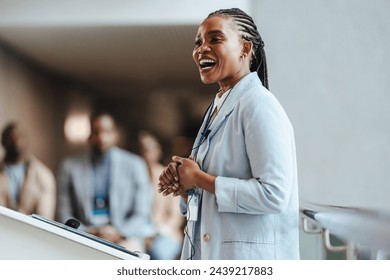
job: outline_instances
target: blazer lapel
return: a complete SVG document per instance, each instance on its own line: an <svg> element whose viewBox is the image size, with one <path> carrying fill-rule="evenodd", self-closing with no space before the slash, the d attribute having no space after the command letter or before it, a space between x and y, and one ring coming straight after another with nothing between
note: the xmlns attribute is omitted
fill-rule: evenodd
<svg viewBox="0 0 390 280"><path fill-rule="evenodd" d="M210 127L211 132L210 133L208 139L211 140L213 136L217 133L219 129L226 120L230 115L237 104L242 95L244 95L248 86L253 86L253 80L257 78L257 73L253 72L244 77L239 83L234 86L228 94L230 94L226 98L218 113L215 118Z"/></svg>
<svg viewBox="0 0 390 280"><path fill-rule="evenodd" d="M202 143L204 140L203 136L202 138L202 133L207 131L204 131L206 126L208 117L211 113L210 110L212 110L212 108L211 104L210 104L203 117L202 123L196 138L194 142L191 154L192 154L193 157L197 152L197 150L201 144L200 142L203 138Z"/></svg>
<svg viewBox="0 0 390 280"><path fill-rule="evenodd" d="M197 159L198 164L200 165L203 170L203 166L204 158L206 157L209 150L210 141L218 131L219 129L228 118L237 104L242 95L245 94L246 90L251 87L255 84L261 84L256 72L252 72L246 76L240 81L235 85L229 93L215 118L211 124L209 128L210 132L209 132L206 140L200 140L203 139L202 134L205 129L207 119L213 106L209 106L209 107L204 117L201 127L195 140L193 148L192 155L196 154L198 149L200 145L206 145L206 153L202 159Z"/></svg>

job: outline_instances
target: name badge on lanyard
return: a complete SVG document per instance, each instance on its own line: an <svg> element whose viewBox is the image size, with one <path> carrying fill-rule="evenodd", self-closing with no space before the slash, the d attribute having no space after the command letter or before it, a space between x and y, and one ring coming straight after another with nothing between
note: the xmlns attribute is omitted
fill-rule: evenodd
<svg viewBox="0 0 390 280"><path fill-rule="evenodd" d="M93 211L93 215L92 220L93 218L92 224L96 226L103 226L107 224L109 224L110 220L109 209L108 200L107 198L99 197L95 197L95 203Z"/></svg>
<svg viewBox="0 0 390 280"><path fill-rule="evenodd" d="M199 201L199 194L197 191L193 191L189 196L188 205L187 216L187 220L192 221L197 221L198 217Z"/></svg>

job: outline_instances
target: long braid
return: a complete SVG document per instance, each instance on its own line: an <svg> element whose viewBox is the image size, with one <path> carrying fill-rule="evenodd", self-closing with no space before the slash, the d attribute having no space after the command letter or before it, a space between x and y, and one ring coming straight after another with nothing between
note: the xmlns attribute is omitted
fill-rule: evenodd
<svg viewBox="0 0 390 280"><path fill-rule="evenodd" d="M221 9L209 14L207 18L215 16L225 16L230 17L237 26L239 31L243 33L242 38L253 43L253 51L251 59L250 71L256 71L260 79L265 87L269 90L268 76L268 72L265 53L264 48L264 42L261 37L256 25L251 17L243 11L237 8L233 8L231 9Z"/></svg>

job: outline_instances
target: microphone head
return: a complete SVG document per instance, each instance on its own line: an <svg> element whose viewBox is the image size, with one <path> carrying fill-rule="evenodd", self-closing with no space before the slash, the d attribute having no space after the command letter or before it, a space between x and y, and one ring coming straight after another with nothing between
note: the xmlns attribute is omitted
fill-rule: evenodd
<svg viewBox="0 0 390 280"><path fill-rule="evenodd" d="M80 226L80 222L74 219L68 219L65 224L65 225L73 228L76 229Z"/></svg>

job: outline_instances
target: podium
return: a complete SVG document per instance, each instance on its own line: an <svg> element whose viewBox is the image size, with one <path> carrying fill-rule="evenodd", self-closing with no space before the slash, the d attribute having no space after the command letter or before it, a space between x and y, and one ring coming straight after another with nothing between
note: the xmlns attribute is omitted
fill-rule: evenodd
<svg viewBox="0 0 390 280"><path fill-rule="evenodd" d="M5 260L119 260L123 259L130 260L146 260L150 257L146 254L131 252L126 250L120 246L48 219L35 215L26 215L4 207L0 206L0 259Z"/></svg>

